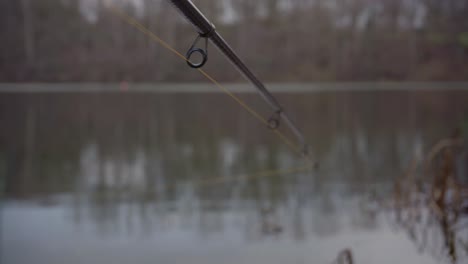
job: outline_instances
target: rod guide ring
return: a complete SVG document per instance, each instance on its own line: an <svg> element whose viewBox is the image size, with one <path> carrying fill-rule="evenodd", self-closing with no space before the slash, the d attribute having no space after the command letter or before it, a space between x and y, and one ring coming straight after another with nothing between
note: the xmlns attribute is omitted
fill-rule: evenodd
<svg viewBox="0 0 468 264"><path fill-rule="evenodd" d="M200 33L194 41L193 43L187 52L185 57L186 59L187 64L192 68L201 68L207 62L208 58L208 39L209 38L204 35L209 33L211 32L203 34ZM199 53L202 57L202 61L198 63L193 63L190 59L190 57L195 53ZM205 39L205 47L204 49L200 48L197 48L196 45L201 37Z"/></svg>
<svg viewBox="0 0 468 264"><path fill-rule="evenodd" d="M275 112L267 121L268 125L267 123L268 128L272 129L273 130L277 129L280 125L280 115L282 111L281 109L276 111Z"/></svg>
<svg viewBox="0 0 468 264"><path fill-rule="evenodd" d="M203 66L206 62L208 58L208 56L204 49L198 48L192 48L188 50L186 56L186 61L189 66L193 68L199 68ZM190 60L191 56L195 53L199 53L202 57L202 61L198 63L194 63Z"/></svg>

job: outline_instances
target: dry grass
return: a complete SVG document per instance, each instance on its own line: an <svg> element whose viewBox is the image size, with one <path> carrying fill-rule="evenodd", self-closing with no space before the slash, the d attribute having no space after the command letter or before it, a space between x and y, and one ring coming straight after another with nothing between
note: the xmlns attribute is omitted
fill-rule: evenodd
<svg viewBox="0 0 468 264"><path fill-rule="evenodd" d="M444 139L434 145L422 160L412 159L405 173L395 181L393 198L390 202L398 226L406 230L410 237L418 246L421 251L427 249L432 252L442 252L442 258L448 258L451 263L461 263L466 260L468 254L467 237L463 237L462 230L468 227L459 225L459 220L467 217L465 207L468 200L468 188L461 181L462 176L458 174L456 158L462 153L466 146L458 132L452 137Z"/></svg>

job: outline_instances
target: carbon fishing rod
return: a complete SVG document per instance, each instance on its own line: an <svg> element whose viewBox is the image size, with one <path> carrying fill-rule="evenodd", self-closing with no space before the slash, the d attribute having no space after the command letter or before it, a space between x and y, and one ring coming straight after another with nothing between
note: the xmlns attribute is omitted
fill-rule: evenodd
<svg viewBox="0 0 468 264"><path fill-rule="evenodd" d="M282 106L278 102L274 96L268 91L264 85L250 70L237 55L224 39L220 35L216 30L215 27L190 0L169 0L180 12L196 29L199 35L187 52L186 59L189 66L193 68L200 68L207 62L208 56L207 48L208 46L208 39L214 44L243 75L246 78L254 85L261 96L273 109L274 111L273 115L268 119L268 127L271 129L277 129L280 124L280 120L281 118L294 134L302 147L302 153L307 156L308 152L308 149L302 134L293 123L283 110ZM200 54L203 57L200 63L194 63L190 61L191 56L196 53ZM205 49L196 48L196 45L200 38L205 38Z"/></svg>

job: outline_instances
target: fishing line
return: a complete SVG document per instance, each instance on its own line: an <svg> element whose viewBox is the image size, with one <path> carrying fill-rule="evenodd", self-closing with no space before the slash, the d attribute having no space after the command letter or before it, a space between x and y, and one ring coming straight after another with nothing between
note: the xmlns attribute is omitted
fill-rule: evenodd
<svg viewBox="0 0 468 264"><path fill-rule="evenodd" d="M171 46L140 23L131 17L112 6L109 8L117 15L123 19L128 23L132 25L152 39L156 41L164 47L182 59L187 62L188 60L186 57L176 50ZM271 126L269 120L266 119L249 106L239 98L222 85L206 72L202 69L198 68L197 70L215 85L239 104L252 115L260 121L265 125L269 127ZM281 132L277 130L273 130L284 142L296 152L300 153L300 147L295 145Z"/></svg>
<svg viewBox="0 0 468 264"><path fill-rule="evenodd" d="M215 177L203 180L199 180L194 182L195 185L202 186L213 185L227 182L234 181L241 179L250 180L254 178L258 178L276 176L280 175L293 174L302 172L306 172L312 168L309 164L305 166L297 167L281 170L268 170L255 173L251 174L245 174L236 176L228 177Z"/></svg>
<svg viewBox="0 0 468 264"><path fill-rule="evenodd" d="M270 176L295 172L307 171L317 167L317 163L312 161L307 153L304 153L302 147L296 145L282 132L276 129L271 130L293 151L303 157L307 165L302 167L298 167L282 171L274 170L259 172L249 177ZM183 55L170 45L135 19L123 12L113 6L110 6L110 10L126 22L134 27L154 41L157 42L177 56L188 63L190 62L187 57ZM230 97L249 113L266 126L271 128L271 121L265 118L226 88L204 70L200 68L196 68L200 73L222 91ZM204 181L204 184L209 184L221 182L220 178Z"/></svg>

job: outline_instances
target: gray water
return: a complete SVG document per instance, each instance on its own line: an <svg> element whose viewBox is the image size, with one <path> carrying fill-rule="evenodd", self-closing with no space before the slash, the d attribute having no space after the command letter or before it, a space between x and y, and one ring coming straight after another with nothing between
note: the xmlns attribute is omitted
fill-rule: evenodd
<svg viewBox="0 0 468 264"><path fill-rule="evenodd" d="M0 263L185 263L196 264L239 263L260 264L289 263L331 263L343 249L351 250L355 264L388 263L450 263L444 235L437 224L429 225L430 235L425 238L407 230L396 221L392 211L379 205L391 198L395 179L403 174L412 158L422 158L437 141L448 136L468 119L468 90L426 90L420 87L416 90L282 92L278 94L279 100L304 133L319 169L304 172L258 176L258 172L288 169L303 165L303 160L272 133L223 93L171 93L168 85L163 91L92 91L46 92L4 92L0 94L0 164L2 195ZM265 116L269 116L269 109L256 94L242 93L240 97ZM466 263L466 251L458 245L456 263Z"/></svg>

